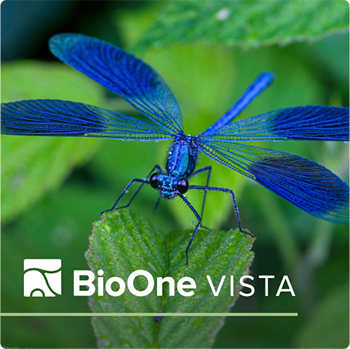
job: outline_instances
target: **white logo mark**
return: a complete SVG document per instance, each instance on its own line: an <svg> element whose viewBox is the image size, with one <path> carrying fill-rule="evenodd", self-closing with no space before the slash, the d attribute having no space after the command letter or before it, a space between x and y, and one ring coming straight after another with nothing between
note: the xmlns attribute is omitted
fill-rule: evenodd
<svg viewBox="0 0 350 349"><path fill-rule="evenodd" d="M61 267L62 263L60 259L24 259L24 297L54 297L57 295L61 295Z"/></svg>

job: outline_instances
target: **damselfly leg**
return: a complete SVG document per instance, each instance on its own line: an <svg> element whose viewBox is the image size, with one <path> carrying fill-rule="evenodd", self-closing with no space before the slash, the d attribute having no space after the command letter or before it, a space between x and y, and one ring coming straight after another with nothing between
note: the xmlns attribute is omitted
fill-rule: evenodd
<svg viewBox="0 0 350 349"><path fill-rule="evenodd" d="M118 198L112 208L101 212L101 214L112 211L116 209L120 209L129 207L133 200L139 192L145 183L146 184L151 184L148 180L149 178L155 170L157 170L161 173L163 173L163 171L161 167L157 163L152 169L145 179L140 178L136 178L130 181L130 182ZM137 190L133 195L129 201L127 205L116 207L121 198L123 197L125 193L127 193L132 184L136 182L141 183L141 184Z"/></svg>
<svg viewBox="0 0 350 349"><path fill-rule="evenodd" d="M180 194L179 195L181 198L187 205L192 211L196 217L198 221L193 233L192 232L191 238L186 249L186 266L188 263L188 252L192 242L197 232L201 225L201 218L198 213L186 198L184 195Z"/></svg>
<svg viewBox="0 0 350 349"><path fill-rule="evenodd" d="M238 223L238 225L240 232L250 235L252 238L253 236L253 234L249 232L243 230L241 224L240 215L239 217L239 212L235 197L234 192L230 189L218 187L208 187L194 185L190 185L189 188L189 190L198 190L213 191L222 192L227 193L231 195L235 212Z"/></svg>
<svg viewBox="0 0 350 349"><path fill-rule="evenodd" d="M202 172L207 171L208 171L206 183L206 187L210 186L209 185L209 182L211 174L212 166L205 166L193 172L191 176L188 178L190 178ZM204 193L203 202L202 200L201 216L200 214L201 219L203 219L203 215L205 204L207 192L206 190Z"/></svg>

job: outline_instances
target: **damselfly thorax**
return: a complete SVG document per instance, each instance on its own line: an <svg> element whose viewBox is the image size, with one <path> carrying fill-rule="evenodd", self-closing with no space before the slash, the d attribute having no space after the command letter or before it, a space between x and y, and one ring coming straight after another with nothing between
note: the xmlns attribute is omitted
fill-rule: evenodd
<svg viewBox="0 0 350 349"><path fill-rule="evenodd" d="M165 174L161 173L154 173L150 178L150 182L151 186L159 191L162 197L170 199L178 195L186 193L189 187L188 179L193 173L197 164L198 152L198 147L194 145L192 135L185 136L183 133L179 133L174 137L174 141L167 153L168 156L165 168L166 172Z"/></svg>

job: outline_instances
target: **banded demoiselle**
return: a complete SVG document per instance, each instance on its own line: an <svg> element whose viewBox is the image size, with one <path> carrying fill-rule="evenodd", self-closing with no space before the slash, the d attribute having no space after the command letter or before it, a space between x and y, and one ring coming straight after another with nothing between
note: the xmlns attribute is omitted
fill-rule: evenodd
<svg viewBox="0 0 350 349"><path fill-rule="evenodd" d="M160 165L155 165L146 178L135 178L130 182L109 211L129 206L144 184L150 185L161 193L158 199L180 197L192 211L198 221L186 249L186 263L190 246L201 224L207 191L225 192L231 196L240 232L252 235L242 228L234 192L226 188L209 186L211 166L195 169L200 151L227 167L252 179L288 201L316 217L336 223L346 224L349 220L349 186L326 168L310 160L287 153L244 144L249 141L319 140L330 141L349 141L349 109L340 107L306 106L284 108L237 121L233 121L245 107L273 81L273 75L267 72L260 74L236 103L208 129L196 136L184 135L180 108L170 89L160 75L147 64L121 49L101 40L79 34L68 33L53 36L49 43L50 50L57 58L86 75L120 96L153 122L147 122L112 111L94 106L75 102L49 99L27 100L2 104L2 133L9 135L91 137L125 140L150 141L172 140L164 172ZM204 190L201 214L195 209L184 195L189 190ZM118 202L134 182L141 184L126 206L118 207ZM190 185L188 180L202 172L207 172L206 186Z"/></svg>

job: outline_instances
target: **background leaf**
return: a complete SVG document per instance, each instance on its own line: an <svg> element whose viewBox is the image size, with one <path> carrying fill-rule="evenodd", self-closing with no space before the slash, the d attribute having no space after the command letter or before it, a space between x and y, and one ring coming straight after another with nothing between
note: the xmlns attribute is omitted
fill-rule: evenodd
<svg viewBox="0 0 350 349"><path fill-rule="evenodd" d="M90 306L94 312L136 312L154 312L156 317L158 310L165 313L186 312L228 312L238 295L240 277L248 273L254 254L250 251L254 239L236 230L225 232L199 230L191 247L189 264L185 266L185 252L191 230L163 235L156 230L151 223L132 211L121 210L104 214L101 221L95 222L86 257L91 268L96 274L99 269L104 271L104 280L116 275L126 281L131 272L142 269L151 273L153 278L169 276L173 277L176 284L179 279L185 276L193 278L197 285L194 296L184 297L175 291L175 296L169 296L167 285L164 289L163 297L156 296L155 290L146 297L136 297L127 290L119 297L111 297L106 293L102 296L93 295L90 300ZM199 317L163 317L159 324L152 317L93 317L93 326L98 339L99 348L118 347L177 348L210 347L213 343L216 334L223 324L223 319L212 317L203 318ZM205 275L210 275L214 285L217 287L223 275L228 275L218 297L213 297ZM144 290L147 286L146 278L136 278L135 287L139 290ZM230 297L229 275L235 275L235 297Z"/></svg>
<svg viewBox="0 0 350 349"><path fill-rule="evenodd" d="M2 221L6 222L28 207L50 190L58 187L73 167L82 163L91 157L104 141L92 139L60 137L30 137L2 136L1 156L2 160L1 182L2 186L1 198L2 202ZM100 106L102 102L102 87L70 68L60 63L45 63L20 61L15 63L2 65L2 102L29 99L60 99L86 103Z"/></svg>
<svg viewBox="0 0 350 349"><path fill-rule="evenodd" d="M348 30L349 7L345 1L217 1L195 1L170 1L159 14L156 21L135 48L137 50L148 48L152 46L162 47L176 43L192 43L199 42L212 45L219 44L249 48L255 48L274 44L285 45L295 42L306 41L311 42L338 31L344 31Z"/></svg>

